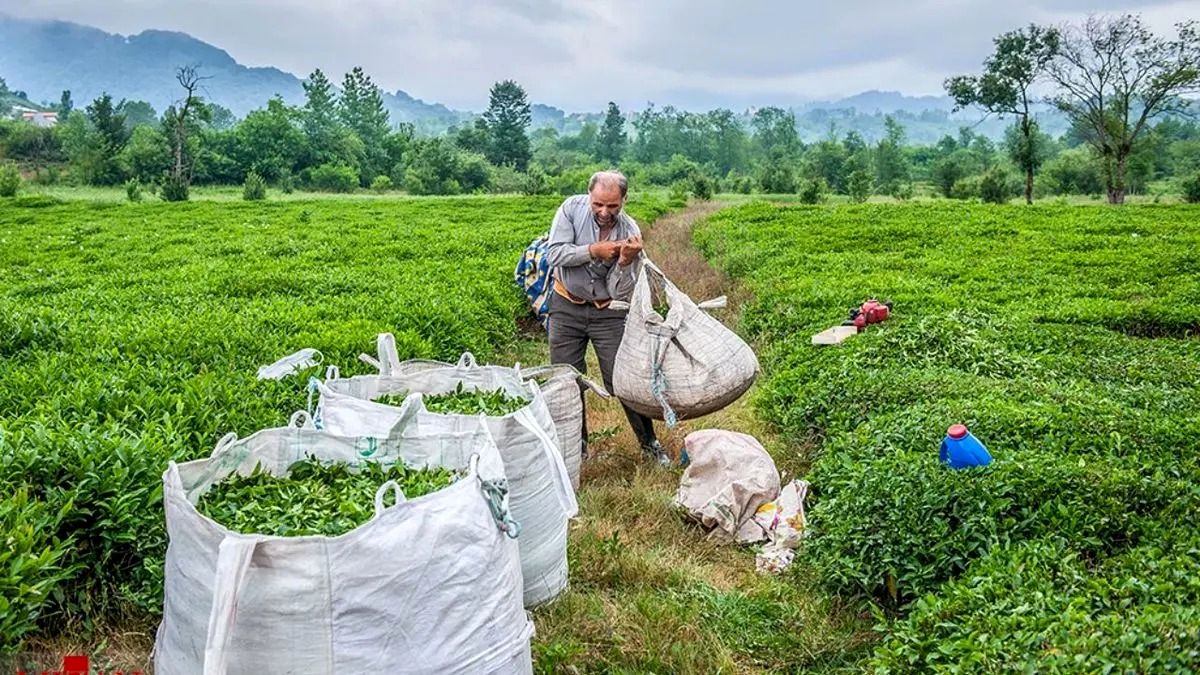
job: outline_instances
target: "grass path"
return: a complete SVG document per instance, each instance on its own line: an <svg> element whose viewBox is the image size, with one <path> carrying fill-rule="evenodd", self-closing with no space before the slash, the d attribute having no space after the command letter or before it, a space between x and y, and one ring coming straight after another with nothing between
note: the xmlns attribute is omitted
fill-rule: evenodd
<svg viewBox="0 0 1200 675"><path fill-rule="evenodd" d="M571 524L570 547L571 587L558 601L536 611L535 669L543 673L621 672L692 673L828 672L855 669L874 637L868 620L829 600L799 566L781 577L764 577L754 571L754 551L712 542L699 528L683 520L671 505L682 470L645 464L617 402L589 397L589 429L599 437L583 467L579 517ZM700 202L645 226L647 253L679 287L696 301L727 294L730 304L717 315L729 325L736 325L741 307L750 299L747 292L710 266L692 242L693 227L722 205ZM773 454L784 471L800 462L749 409L750 393L722 411L668 430L658 422L660 438L676 458L688 432L703 428L725 428L755 435ZM548 359L543 335L528 339L519 351L522 362L533 363ZM589 373L600 379L594 355L589 352Z"/></svg>

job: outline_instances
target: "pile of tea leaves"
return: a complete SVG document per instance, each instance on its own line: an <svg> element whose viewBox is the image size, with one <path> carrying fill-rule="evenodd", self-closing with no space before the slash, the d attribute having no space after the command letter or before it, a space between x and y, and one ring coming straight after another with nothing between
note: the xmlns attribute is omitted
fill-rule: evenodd
<svg viewBox="0 0 1200 675"><path fill-rule="evenodd" d="M228 528L241 533L281 536L338 535L348 532L370 520L374 514L374 499L379 486L390 480L396 481L407 499L414 499L449 486L457 477L455 472L443 468L413 469L398 463L386 467L374 462L351 466L345 463L323 463L312 457L292 464L287 476L273 476L259 466L246 476L235 475L215 485L201 497L197 505L200 512Z"/></svg>
<svg viewBox="0 0 1200 675"><path fill-rule="evenodd" d="M489 390L466 390L460 381L454 390L443 394L432 395L426 394L422 396L427 411L444 414L453 414L503 416L516 412L529 403L525 399L508 395L503 389ZM403 402L406 394L394 394L377 397L375 402L399 407Z"/></svg>

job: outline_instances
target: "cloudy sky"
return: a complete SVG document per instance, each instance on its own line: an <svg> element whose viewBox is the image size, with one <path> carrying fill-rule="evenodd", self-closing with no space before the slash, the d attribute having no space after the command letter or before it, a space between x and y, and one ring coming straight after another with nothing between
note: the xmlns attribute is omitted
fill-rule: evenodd
<svg viewBox="0 0 1200 675"><path fill-rule="evenodd" d="M939 94L944 76L977 68L997 34L1026 24L1074 21L1092 13L1138 12L1162 35L1178 21L1200 18L1200 0L1165 2L1130 0L854 0L816 2L759 0L599 0L594 2L555 0L203 0L0 0L0 12L18 16L69 20L128 35L149 28L184 31L224 49L245 65L273 65L302 76L316 67L338 74L360 64L387 90L401 88L417 97L471 110L486 107L487 89L495 80L513 78L525 86L532 98L571 110L597 109L619 91L618 104L640 107L648 101L692 107L733 106L835 98L869 89L898 90L908 94Z"/></svg>

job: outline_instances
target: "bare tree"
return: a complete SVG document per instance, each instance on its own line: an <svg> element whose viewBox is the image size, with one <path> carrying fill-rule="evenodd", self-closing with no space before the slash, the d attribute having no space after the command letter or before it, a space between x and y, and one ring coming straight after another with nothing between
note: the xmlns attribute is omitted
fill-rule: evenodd
<svg viewBox="0 0 1200 675"><path fill-rule="evenodd" d="M1190 103L1182 96L1200 91L1200 39L1195 21L1176 24L1177 36L1173 41L1155 36L1135 14L1117 17L1089 17L1083 26L1065 28L1058 56L1051 64L1049 74L1062 91L1049 99L1085 132L1087 142L1102 159L1109 204L1122 204L1125 198L1127 165L1138 138L1150 120L1164 114L1184 112Z"/></svg>
<svg viewBox="0 0 1200 675"><path fill-rule="evenodd" d="M184 183L190 182L191 174L190 165L185 164L185 153L189 123L203 107L203 102L197 95L201 82L212 78L208 76L200 76L198 65L189 65L176 68L176 79L186 93L173 115L169 115L172 124L174 159L173 178Z"/></svg>

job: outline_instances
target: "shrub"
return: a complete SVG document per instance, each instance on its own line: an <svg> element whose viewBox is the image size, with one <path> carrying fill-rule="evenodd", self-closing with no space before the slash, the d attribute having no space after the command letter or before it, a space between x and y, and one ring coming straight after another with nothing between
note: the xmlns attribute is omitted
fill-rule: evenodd
<svg viewBox="0 0 1200 675"><path fill-rule="evenodd" d="M668 197L668 201L672 208L680 208L687 205L690 188L687 182L681 181L672 184Z"/></svg>
<svg viewBox="0 0 1200 675"><path fill-rule="evenodd" d="M189 198L189 183L187 179L183 177L176 177L168 173L162 180L160 188L160 196L164 201L173 202L187 201Z"/></svg>
<svg viewBox="0 0 1200 675"><path fill-rule="evenodd" d="M370 187L371 190L377 193L383 193L393 189L393 184L391 178L387 175L382 174L375 177L372 181Z"/></svg>
<svg viewBox="0 0 1200 675"><path fill-rule="evenodd" d="M247 201L257 201L265 199L267 190L266 181L257 172L251 171L246 174L243 189L243 198Z"/></svg>
<svg viewBox="0 0 1200 675"><path fill-rule="evenodd" d="M552 188L544 171L540 167L532 166L524 177L521 187L521 192L526 195L539 195L552 194Z"/></svg>
<svg viewBox="0 0 1200 675"><path fill-rule="evenodd" d="M287 170L281 171L277 182L277 186L280 191L285 194L290 194L294 193L295 181L293 174Z"/></svg>
<svg viewBox="0 0 1200 675"><path fill-rule="evenodd" d="M0 162L0 197L14 197L18 192L21 182L21 177L15 162Z"/></svg>
<svg viewBox="0 0 1200 675"><path fill-rule="evenodd" d="M985 173L980 180L979 187L979 193L982 200L988 203L1003 204L1008 202L1012 194L1012 185L1007 172L1001 168L995 167Z"/></svg>
<svg viewBox="0 0 1200 675"><path fill-rule="evenodd" d="M850 173L847 180L847 191L852 201L856 203L863 203L868 199L871 193L872 185L872 178L870 173L864 169L858 169Z"/></svg>
<svg viewBox="0 0 1200 675"><path fill-rule="evenodd" d="M802 184L799 192L800 202L807 204L817 204L824 200L826 188L823 178L808 178Z"/></svg>
<svg viewBox="0 0 1200 675"><path fill-rule="evenodd" d="M696 173L691 179L690 193L701 201L707 201L712 198L714 191L713 181L707 176L701 173Z"/></svg>
<svg viewBox="0 0 1200 675"><path fill-rule="evenodd" d="M136 177L128 179L124 185L128 201L133 202L139 202L143 200L142 187L140 181Z"/></svg>
<svg viewBox="0 0 1200 675"><path fill-rule="evenodd" d="M1001 543L1060 533L1079 549L1099 553L1133 537L1141 514L1151 505L1170 499L1169 487L1149 485L1135 473L1118 471L1106 466L1081 466L1076 459L1047 455L1018 458L998 457L989 468L960 471L949 470L937 461L937 435L929 434L927 451L897 452L869 462L845 455L823 459L812 481L821 488L811 515L814 536L807 544L812 563L834 591L883 599L902 606L960 574L968 564Z"/></svg>
<svg viewBox="0 0 1200 675"><path fill-rule="evenodd" d="M759 174L759 183L763 192L785 194L795 193L797 188L796 177L792 166L781 158L775 158L762 165Z"/></svg>
<svg viewBox="0 0 1200 675"><path fill-rule="evenodd" d="M359 177L357 171L350 166L340 163L326 163L312 169L310 173L309 182L313 188L322 191L340 193L349 193L354 191L359 183Z"/></svg>
<svg viewBox="0 0 1200 675"><path fill-rule="evenodd" d="M1200 203L1200 172L1191 177L1184 179L1181 184L1183 199L1189 203Z"/></svg>
<svg viewBox="0 0 1200 675"><path fill-rule="evenodd" d="M725 185L724 189L729 192L744 194L750 194L754 186L754 179L750 176L731 171L725 179Z"/></svg>
<svg viewBox="0 0 1200 675"><path fill-rule="evenodd" d="M957 180L952 187L950 193L950 198L961 200L969 200L979 198L981 191L981 176L968 176Z"/></svg>

